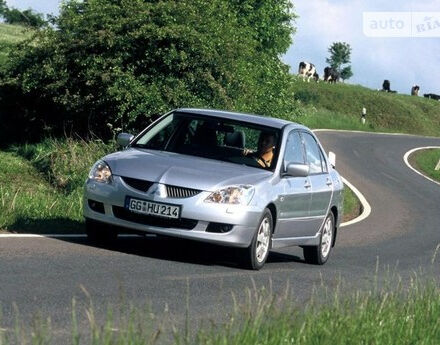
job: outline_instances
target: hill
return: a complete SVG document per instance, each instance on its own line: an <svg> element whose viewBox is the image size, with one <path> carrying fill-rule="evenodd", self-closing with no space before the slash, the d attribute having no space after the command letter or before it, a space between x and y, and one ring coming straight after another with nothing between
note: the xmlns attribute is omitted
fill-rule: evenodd
<svg viewBox="0 0 440 345"><path fill-rule="evenodd" d="M32 29L26 28L22 26L0 23L0 68L7 63L7 55L11 47L16 44L24 40L30 36L32 32Z"/></svg>
<svg viewBox="0 0 440 345"><path fill-rule="evenodd" d="M295 99L301 102L304 107L304 115L297 120L310 127L316 128L347 129L390 132L400 132L424 135L440 136L440 102L422 97L387 93L360 86L340 83L336 84L330 84L322 82L317 83L313 82L307 83L298 78L294 82ZM361 112L363 107L367 108L366 125L361 124Z"/></svg>

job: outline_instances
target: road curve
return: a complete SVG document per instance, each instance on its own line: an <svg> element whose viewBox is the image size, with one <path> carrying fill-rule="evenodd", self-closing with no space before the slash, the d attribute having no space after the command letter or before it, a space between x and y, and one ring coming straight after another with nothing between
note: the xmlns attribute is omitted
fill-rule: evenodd
<svg viewBox="0 0 440 345"><path fill-rule="evenodd" d="M440 242L440 187L418 175L404 164L403 154L414 147L440 145L440 139L411 136L326 131L317 133L326 149L337 154L337 169L364 194L372 209L370 216L363 221L340 229L337 244L328 263L322 267L304 264L302 257L302 249L291 248L271 254L265 267L259 272L246 271L235 266L236 251L177 240L167 240L153 237L139 238L122 238L113 247L101 248L90 246L85 239L13 238L0 238L0 305L4 306L0 327L12 327L14 314L12 303L16 303L25 321L38 311L45 316L50 316L59 342L70 333L71 297L77 297L80 310L86 301L85 295L80 286L84 286L92 298L98 317L103 316L108 305L117 305L129 300L135 305L151 304L153 311L160 314L166 308L176 321L183 319L188 304L191 320L196 321L223 318L231 309L232 302L231 293L242 296L246 288L254 286L271 286L275 293L283 291L288 283L299 300L307 299L313 286L322 283L334 287L340 279L358 286L371 281L378 260L381 266L388 266L404 276L420 268L431 267L430 274L439 274L440 256L431 264L435 249Z"/></svg>

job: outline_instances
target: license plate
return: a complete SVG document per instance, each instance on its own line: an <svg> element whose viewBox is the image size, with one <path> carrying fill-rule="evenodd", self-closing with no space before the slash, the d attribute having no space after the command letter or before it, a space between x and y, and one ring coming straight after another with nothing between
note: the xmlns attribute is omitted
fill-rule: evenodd
<svg viewBox="0 0 440 345"><path fill-rule="evenodd" d="M126 199L126 203L125 207L130 211L141 214L149 215L153 215L161 217L179 219L180 215L181 207L179 206L168 204L149 201L127 197Z"/></svg>

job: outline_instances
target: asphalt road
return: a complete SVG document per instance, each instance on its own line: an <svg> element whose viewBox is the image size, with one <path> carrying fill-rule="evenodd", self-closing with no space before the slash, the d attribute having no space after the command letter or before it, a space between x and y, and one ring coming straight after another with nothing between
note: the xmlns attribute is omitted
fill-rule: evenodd
<svg viewBox="0 0 440 345"><path fill-rule="evenodd" d="M372 207L371 215L362 222L340 229L336 246L328 263L321 267L304 264L301 249L293 248L271 253L266 266L259 272L243 270L235 265L236 251L189 242L152 237L140 238L123 238L110 247L100 248L89 245L85 239L11 238L0 238L0 301L3 311L0 327L13 328L16 307L25 323L37 314L51 318L56 342L63 343L63 339L70 341L72 298L76 298L81 319L90 294L98 319L103 317L108 306L116 307L130 303L136 306L150 305L153 312L181 322L188 313L192 327L201 320L224 319L233 308L232 294L243 297L247 288L264 286L280 295L289 284L298 302L308 300L313 286L322 284L333 288L342 280L354 288L366 286L374 279L376 264L379 263L379 274L389 269L405 278L417 271L423 270L422 275L440 275L440 255L431 263L435 250L440 241L440 187L413 172L404 164L403 154L414 147L433 145L440 145L440 139L418 137L340 132L318 132L319 136L325 148L337 153L337 170L362 192Z"/></svg>

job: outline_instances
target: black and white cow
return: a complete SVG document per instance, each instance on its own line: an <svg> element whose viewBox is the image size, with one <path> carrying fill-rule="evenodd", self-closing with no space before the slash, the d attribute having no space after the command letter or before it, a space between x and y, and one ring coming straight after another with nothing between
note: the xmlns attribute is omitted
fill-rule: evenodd
<svg viewBox="0 0 440 345"><path fill-rule="evenodd" d="M440 95L435 94L431 93L427 94L424 94L424 97L431 99L437 100L440 101Z"/></svg>
<svg viewBox="0 0 440 345"><path fill-rule="evenodd" d="M418 96L418 95L420 88L418 85L414 85L411 89L411 95L414 96Z"/></svg>
<svg viewBox="0 0 440 345"><path fill-rule="evenodd" d="M302 61L299 65L298 74L300 76L302 76L304 82L307 77L307 81L310 82L311 77L312 78L317 82L319 81L319 76L317 72L316 71L316 67L311 63Z"/></svg>
<svg viewBox="0 0 440 345"><path fill-rule="evenodd" d="M324 81L332 83L335 83L339 81L340 76L338 72L334 68L330 67L326 67L324 70Z"/></svg>

